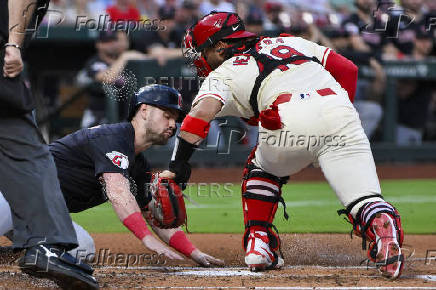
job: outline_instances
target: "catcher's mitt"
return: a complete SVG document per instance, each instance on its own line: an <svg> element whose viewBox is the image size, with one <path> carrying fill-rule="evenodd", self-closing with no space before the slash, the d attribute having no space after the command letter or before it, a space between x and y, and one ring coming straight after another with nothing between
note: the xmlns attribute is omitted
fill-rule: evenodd
<svg viewBox="0 0 436 290"><path fill-rule="evenodd" d="M186 223L187 217L183 194L181 188L173 180L164 178L159 178L158 174L154 174L152 178L150 189L149 188L152 199L148 205L153 223L157 227L166 229L169 228L176 228Z"/></svg>

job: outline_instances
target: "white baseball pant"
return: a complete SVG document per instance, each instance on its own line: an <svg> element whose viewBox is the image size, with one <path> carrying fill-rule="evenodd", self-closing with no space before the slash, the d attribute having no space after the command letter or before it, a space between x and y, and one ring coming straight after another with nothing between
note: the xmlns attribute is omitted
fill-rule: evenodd
<svg viewBox="0 0 436 290"><path fill-rule="evenodd" d="M278 130L269 130L260 126L258 145L253 163L265 171L280 177L295 174L312 163L316 166L320 166L327 180L344 207L361 197L377 194L382 194L369 142L362 127L358 114L345 91L341 90L329 95L322 96L315 91L293 92L290 101L278 105L283 128ZM358 203L350 213L354 216L362 204ZM363 203L383 200L376 197L367 199Z"/></svg>

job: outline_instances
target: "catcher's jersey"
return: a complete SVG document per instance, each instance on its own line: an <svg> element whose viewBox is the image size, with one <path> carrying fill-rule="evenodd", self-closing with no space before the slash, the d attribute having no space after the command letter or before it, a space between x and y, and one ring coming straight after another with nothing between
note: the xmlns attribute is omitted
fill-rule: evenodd
<svg viewBox="0 0 436 290"><path fill-rule="evenodd" d="M327 70L323 68L331 50L299 37L277 37L275 38L264 38L257 45L258 52L279 60L296 55L315 56L323 65L310 61L298 61L299 64L290 64L282 66L275 70L263 80L258 95L258 101L259 111L264 110L276 100L277 96L283 93L289 93L304 94L310 91L327 88L342 90L340 86ZM249 102L252 89L259 74L259 68L253 56L243 54L234 56L223 63L206 77L193 103L194 107L202 98L211 97L223 102L223 107L216 117L227 116L235 116L247 118L252 117L254 114Z"/></svg>
<svg viewBox="0 0 436 290"><path fill-rule="evenodd" d="M143 154L135 155L134 144L134 129L130 122L103 125L92 128L80 130L50 144L50 149L55 161L61 188L68 208L72 212L79 212L107 201L107 197L103 190L99 177L104 173L120 173L129 179L132 191L135 195L138 204L142 209L149 201L149 197L145 190L145 184L150 182L151 176L150 167Z"/></svg>

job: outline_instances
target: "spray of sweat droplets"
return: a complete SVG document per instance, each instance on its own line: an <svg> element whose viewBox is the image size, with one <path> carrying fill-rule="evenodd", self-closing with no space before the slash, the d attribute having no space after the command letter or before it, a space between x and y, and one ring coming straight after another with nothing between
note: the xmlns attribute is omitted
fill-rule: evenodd
<svg viewBox="0 0 436 290"><path fill-rule="evenodd" d="M131 96L137 91L138 87L137 81L136 77L132 71L126 69L117 75L112 74L108 72L104 79L106 79L102 84L103 89L107 97L115 101L120 102L128 101Z"/></svg>

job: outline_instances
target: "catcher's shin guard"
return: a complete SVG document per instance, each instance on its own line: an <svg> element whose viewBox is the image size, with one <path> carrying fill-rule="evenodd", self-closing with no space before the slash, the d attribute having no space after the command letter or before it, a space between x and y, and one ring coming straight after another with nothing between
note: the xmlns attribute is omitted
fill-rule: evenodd
<svg viewBox="0 0 436 290"><path fill-rule="evenodd" d="M389 278L394 279L400 276L404 265L404 257L401 251L401 247L404 239L404 233L401 224L400 216L398 212L390 203L383 201L365 203L358 211L355 217L343 210L337 213L347 213L348 218L353 226L353 230L356 235L361 236L363 240L362 247L366 250L366 240L369 240L368 258L375 263L377 267L383 275Z"/></svg>
<svg viewBox="0 0 436 290"><path fill-rule="evenodd" d="M244 176L242 186L242 200L245 228L245 232L243 238L243 247L246 252L245 261L252 270L260 270L277 267L283 265L283 259L277 256L276 251L280 250L280 240L275 227L272 223L278 206L279 200L285 206L281 193L281 188L288 178L279 178L265 172L251 163L250 159L244 171ZM284 211L285 218L288 219L287 211ZM274 228L276 232L271 229Z"/></svg>

